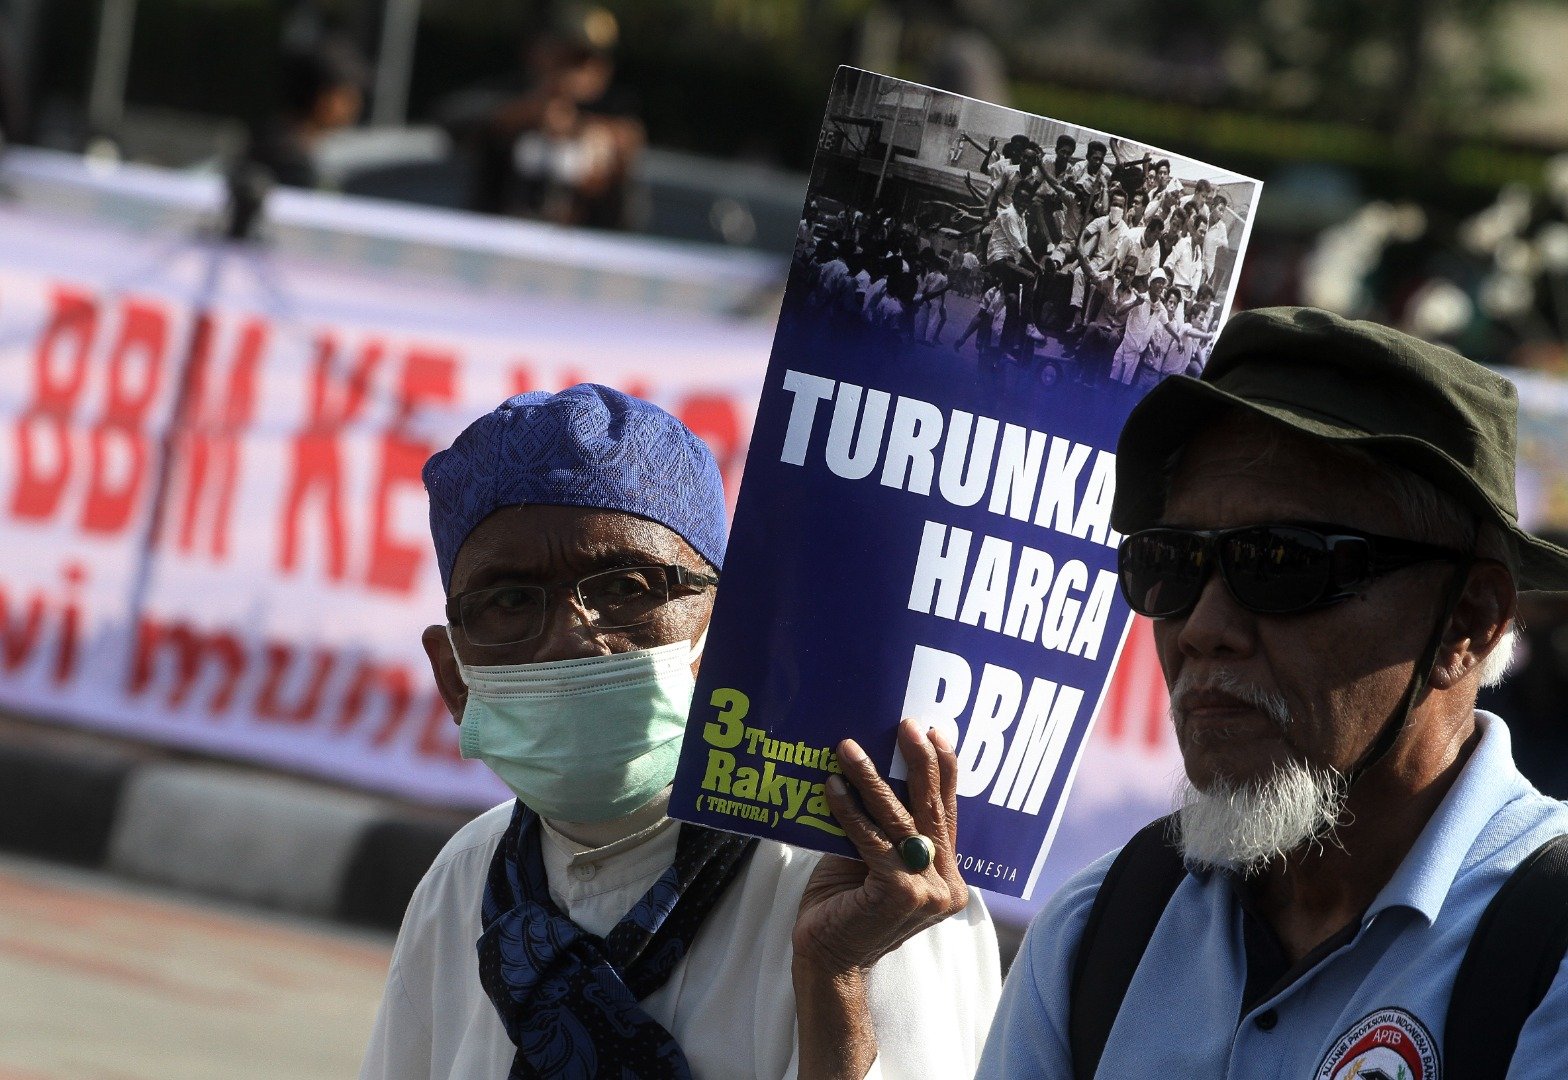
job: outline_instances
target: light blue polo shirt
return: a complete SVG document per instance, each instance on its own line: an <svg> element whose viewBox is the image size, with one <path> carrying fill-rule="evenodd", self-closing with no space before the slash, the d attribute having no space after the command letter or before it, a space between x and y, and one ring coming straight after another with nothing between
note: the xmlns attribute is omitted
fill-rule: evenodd
<svg viewBox="0 0 1568 1080"><path fill-rule="evenodd" d="M1568 805L1537 793L1513 764L1508 729L1495 715L1477 712L1483 738L1404 861L1358 923L1277 983L1258 987L1258 927L1253 925L1255 1003L1241 1011L1249 976L1246 922L1236 893L1226 875L1191 871L1178 887L1154 932L1110 1034L1097 1077L1133 1080L1338 1080L1379 1075L1429 1080L1442 1076L1442 1042L1448 1002L1457 970L1482 911L1514 868L1543 842L1568 830ZM1095 895L1115 853L1074 876L1035 918L1009 976L978 1072L979 1077L1069 1079L1068 990L1073 956ZM1562 971L1523 1029L1508 1077L1512 1080L1568 1079L1568 978Z"/></svg>

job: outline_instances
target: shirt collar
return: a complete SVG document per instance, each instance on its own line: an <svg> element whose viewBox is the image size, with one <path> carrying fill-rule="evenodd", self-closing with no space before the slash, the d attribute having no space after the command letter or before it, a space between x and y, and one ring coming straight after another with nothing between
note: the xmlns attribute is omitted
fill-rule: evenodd
<svg viewBox="0 0 1568 1080"><path fill-rule="evenodd" d="M1368 908L1363 923L1389 907L1406 907L1419 913L1430 926L1434 922L1466 858L1486 824L1507 804L1533 790L1512 761L1509 731L1500 717L1478 710L1474 716L1482 737L1455 781L1394 874Z"/></svg>
<svg viewBox="0 0 1568 1080"><path fill-rule="evenodd" d="M669 846L673 849L675 820L662 815L651 825L606 845L593 847L576 842L553 828L548 821L543 821L544 829L542 836L547 859L565 867L603 863L617 856L642 847L667 832L671 833L668 844L655 845L659 850L657 854L649 853L655 859L663 857L663 847Z"/></svg>

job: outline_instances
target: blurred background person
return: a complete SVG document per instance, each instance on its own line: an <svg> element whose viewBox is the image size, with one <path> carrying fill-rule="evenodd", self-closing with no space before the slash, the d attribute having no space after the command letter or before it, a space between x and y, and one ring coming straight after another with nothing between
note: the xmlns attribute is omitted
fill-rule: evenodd
<svg viewBox="0 0 1568 1080"><path fill-rule="evenodd" d="M23 140L27 135L27 103L22 75L22 59L18 54L16 35L10 19L0 9L0 151L9 143Z"/></svg>
<svg viewBox="0 0 1568 1080"><path fill-rule="evenodd" d="M616 229L628 225L629 180L647 138L641 122L632 115L624 92L614 88L614 50L620 34L616 17L603 7L572 6L563 10L548 29L532 37L523 47L520 77L509 94L479 92L459 96L450 122L467 145L475 166L471 205L478 210L540 219L560 224Z"/></svg>
<svg viewBox="0 0 1568 1080"><path fill-rule="evenodd" d="M312 188L321 184L316 155L323 141L332 134L354 126L359 121L364 108L369 69L362 56L348 40L332 35L323 35L310 40L286 44L281 60L278 112L255 130L247 155L250 161L265 168L275 182L290 186Z"/></svg>

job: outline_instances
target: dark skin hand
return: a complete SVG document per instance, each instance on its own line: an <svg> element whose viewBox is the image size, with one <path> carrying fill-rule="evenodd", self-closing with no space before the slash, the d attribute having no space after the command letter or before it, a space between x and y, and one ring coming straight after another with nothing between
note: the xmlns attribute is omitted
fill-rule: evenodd
<svg viewBox="0 0 1568 1080"><path fill-rule="evenodd" d="M957 867L956 846L957 757L940 733L925 733L913 720L905 720L898 730L898 744L908 766L910 807L903 805L856 742L844 739L837 748L844 779L832 777L826 787L830 808L865 861L825 856L807 884L793 933L793 977L797 1000L801 1080L860 1080L878 1055L867 999L867 976L878 959L967 905L968 892ZM894 845L917 832L931 839L936 849L932 864L919 874L907 870Z"/></svg>

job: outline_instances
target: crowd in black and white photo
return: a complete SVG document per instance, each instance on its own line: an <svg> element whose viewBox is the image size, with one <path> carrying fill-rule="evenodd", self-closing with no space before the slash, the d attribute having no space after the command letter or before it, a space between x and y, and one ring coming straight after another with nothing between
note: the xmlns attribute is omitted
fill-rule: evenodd
<svg viewBox="0 0 1568 1080"><path fill-rule="evenodd" d="M1069 375L1090 386L1148 386L1167 375L1201 371L1225 301L1243 214L1210 179L1183 180L1169 159L1121 140L1061 133L1049 152L1024 134L984 139L959 131L949 162L979 155L979 166L964 172L963 193L902 194L869 208L811 200L798 229L795 272L806 287L809 306L839 328L918 345L974 352L983 367L994 371L1010 360L1049 382Z"/></svg>

